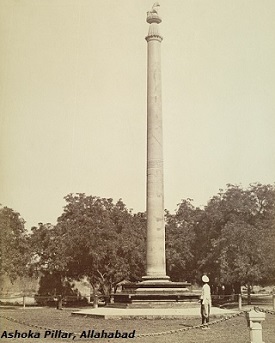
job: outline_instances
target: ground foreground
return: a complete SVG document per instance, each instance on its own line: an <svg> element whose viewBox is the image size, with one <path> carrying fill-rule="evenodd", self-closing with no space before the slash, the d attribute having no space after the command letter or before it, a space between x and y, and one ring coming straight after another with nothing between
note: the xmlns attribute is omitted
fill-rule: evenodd
<svg viewBox="0 0 275 343"><path fill-rule="evenodd" d="M12 309L2 308L0 320L1 324L0 332L1 336L6 329L7 333L17 331L22 333L31 330L40 334L40 338L1 338L0 342L38 343L44 343L61 342L65 343L74 341L81 342L93 341L94 342L116 342L159 343L163 342L168 343L177 343L181 342L188 343L198 342L225 343L231 342L238 343L249 343L249 332L244 314L230 319L221 321L213 318L212 322L217 320L217 322L210 326L208 330L204 330L201 328L191 328L200 324L200 319L192 317L185 319L160 319L156 320L144 319L136 319L108 320L79 317L75 317L71 315L72 309L57 310L52 308L40 308ZM96 332L115 332L116 330L129 333L135 331L135 338L119 339L121 338L80 338L80 334L84 331L88 334L88 330ZM275 315L266 313L266 319L263 324L263 339L265 343L275 343ZM70 339L66 338L51 338L49 333L48 338L44 338L45 332L50 329L54 334L60 330L73 333Z"/></svg>

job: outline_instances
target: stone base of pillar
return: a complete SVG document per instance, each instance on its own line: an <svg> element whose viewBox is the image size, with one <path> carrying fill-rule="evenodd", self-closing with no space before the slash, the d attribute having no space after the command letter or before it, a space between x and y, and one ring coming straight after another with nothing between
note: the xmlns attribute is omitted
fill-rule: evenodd
<svg viewBox="0 0 275 343"><path fill-rule="evenodd" d="M146 280L141 282L135 283L124 284L121 292L119 292L113 295L114 301L111 307L126 308L160 308L183 307L192 307L197 306L200 295L194 293L189 290L190 284L186 282L172 282L168 280L157 280Z"/></svg>
<svg viewBox="0 0 275 343"><path fill-rule="evenodd" d="M170 277L165 275L163 276L164 275L158 276L151 276L145 275L147 276L142 276L143 283L144 282L155 282L153 283L162 282L170 282Z"/></svg>

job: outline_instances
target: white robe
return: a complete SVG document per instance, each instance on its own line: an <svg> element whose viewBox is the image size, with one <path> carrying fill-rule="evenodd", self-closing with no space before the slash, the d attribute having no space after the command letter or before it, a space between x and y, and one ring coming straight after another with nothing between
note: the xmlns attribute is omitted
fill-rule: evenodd
<svg viewBox="0 0 275 343"><path fill-rule="evenodd" d="M202 304L205 305L210 305L211 307L211 293L210 286L206 283L205 283L202 288L202 291L200 299L202 300Z"/></svg>

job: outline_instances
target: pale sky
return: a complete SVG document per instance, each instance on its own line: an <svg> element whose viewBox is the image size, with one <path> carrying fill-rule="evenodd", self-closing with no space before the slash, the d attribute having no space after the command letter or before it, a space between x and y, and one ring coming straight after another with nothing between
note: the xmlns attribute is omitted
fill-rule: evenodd
<svg viewBox="0 0 275 343"><path fill-rule="evenodd" d="M146 22L146 12L152 8L153 0L0 0L0 132L1 136L0 203L19 212L26 221L27 229L41 221L55 224L65 205L64 196L70 193L82 192L91 195L123 200L127 207L136 211L144 211L146 203L146 44L145 38L149 26ZM159 28L164 38L162 44L162 77L164 140L165 207L173 213L181 199L192 198L195 206L203 206L228 183L241 184L245 187L254 182L275 183L275 0L161 0L159 13L163 20Z"/></svg>

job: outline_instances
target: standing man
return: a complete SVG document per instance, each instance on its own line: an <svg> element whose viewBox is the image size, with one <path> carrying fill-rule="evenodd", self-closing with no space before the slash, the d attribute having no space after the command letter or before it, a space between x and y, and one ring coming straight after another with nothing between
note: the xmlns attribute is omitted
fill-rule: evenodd
<svg viewBox="0 0 275 343"><path fill-rule="evenodd" d="M201 303L201 311L202 323L203 325L209 323L209 319L211 306L211 292L209 284L209 277L208 279L207 275L203 275L202 278L203 285L200 299Z"/></svg>

